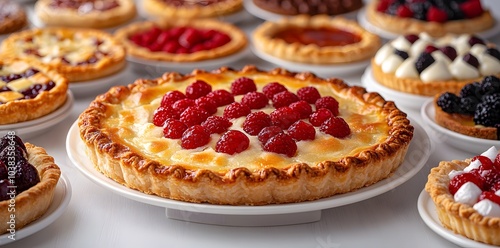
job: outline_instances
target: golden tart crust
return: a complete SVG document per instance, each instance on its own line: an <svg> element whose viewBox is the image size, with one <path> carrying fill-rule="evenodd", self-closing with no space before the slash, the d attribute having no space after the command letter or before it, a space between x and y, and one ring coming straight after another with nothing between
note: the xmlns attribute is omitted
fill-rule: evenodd
<svg viewBox="0 0 500 248"><path fill-rule="evenodd" d="M49 5L55 0L41 0L36 2L34 11L37 17L47 26L60 26L69 27L92 28L108 28L117 26L133 19L137 14L135 3L131 0L114 0L118 2L119 6L103 11L93 11L83 14L76 9L68 8L55 8Z"/></svg>
<svg viewBox="0 0 500 248"><path fill-rule="evenodd" d="M116 31L115 37L123 43L127 50L128 55L139 58L148 60L170 62L193 62L214 59L228 56L241 51L247 46L247 38L243 31L231 24L209 19L199 20L166 20L150 21L133 23ZM208 50L204 50L191 53L185 53L181 54L175 53L170 53L163 51L154 52L145 47L134 44L129 38L132 34L133 35L150 29L154 27L158 27L162 29L166 29L176 27L191 27L199 29L213 29L227 34L232 40L221 46Z"/></svg>
<svg viewBox="0 0 500 248"><path fill-rule="evenodd" d="M393 102L386 102L378 93L369 93L357 86L350 87L338 79L323 80L310 73L292 73L280 68L267 72L259 71L255 66L247 66L240 71L223 68L211 73L195 69L189 76L176 73L166 73L160 78L152 80L141 79L128 86L115 87L106 93L97 97L80 116L78 122L81 137L86 147L87 153L97 170L114 180L126 186L143 192L181 201L236 205L259 205L308 201L348 192L373 184L391 175L403 161L413 134L413 128L405 114L396 108ZM335 96L341 105L340 113L350 125L353 138L341 140L329 136L318 142L299 146L298 154L292 158L254 148L236 155L217 153L211 148L196 150L183 150L177 141L163 138L162 130L151 123L153 111L157 108L163 95L168 91L185 87L196 79L201 79L213 85L214 89L227 88L233 80L242 76L254 79L259 89L266 83L277 81L291 89L314 85L323 94Z"/></svg>
<svg viewBox="0 0 500 248"><path fill-rule="evenodd" d="M425 189L430 195L436 207L438 216L443 226L461 235L474 240L489 244L500 245L500 236L497 235L500 231L500 218L494 217L485 217L480 214L470 206L461 203L455 202L453 197L449 192L448 187L450 180L448 174L453 170L462 170L469 165L470 159L462 161L457 160L449 161L444 161L440 162L438 167L431 169Z"/></svg>
<svg viewBox="0 0 500 248"><path fill-rule="evenodd" d="M347 63L359 61L367 59L371 57L375 54L381 43L379 37L365 30L355 22L340 17L334 18L324 15L317 15L312 17L304 15L300 15L295 17L283 19L277 22L265 22L256 29L253 34L253 40L256 48L275 57L296 62L316 64L328 64ZM308 28L333 28L349 32L359 37L360 41L346 45L332 46L319 46L315 44L302 44L298 42L289 43L282 39L273 37L279 32L293 27Z"/></svg>
<svg viewBox="0 0 500 248"><path fill-rule="evenodd" d="M47 67L18 60L4 60L0 62L0 74L13 72L20 73L27 69L32 68L39 70L38 73L28 78L22 78L18 80L20 84L25 84L24 88L37 83L42 84L48 83L50 81L54 82L55 86L51 89L47 91L41 91L35 98L29 99L11 99L0 105L0 124L11 124L35 119L51 113L64 104L67 98L67 94L68 84L66 79L59 74ZM19 96L19 92L15 90L7 92L0 92L0 99L7 98L15 94ZM1 80L0 80L1 83L6 83Z"/></svg>
<svg viewBox="0 0 500 248"><path fill-rule="evenodd" d="M17 230L25 226L39 218L46 212L52 202L56 186L60 177L61 172L59 168L55 163L53 157L49 156L43 148L33 145L29 143L25 143L28 153L28 162L36 168L40 177L40 182L28 189L22 192L15 197L15 215L16 219L15 226ZM4 201L0 201L0 233L5 233L10 228L8 222L12 213L8 212L10 201L6 200Z"/></svg>
<svg viewBox="0 0 500 248"><path fill-rule="evenodd" d="M125 54L125 48L112 36L102 31L91 29L67 28L47 28L27 30L13 34L6 39L1 46L1 55L5 57L14 58L21 58L30 62L39 64L43 64L63 75L71 83L91 80L111 75L123 69L126 65ZM98 57L97 62L78 64L92 58L93 55ZM27 53L28 49L39 53ZM64 62L62 58L64 56L70 63Z"/></svg>
<svg viewBox="0 0 500 248"><path fill-rule="evenodd" d="M367 5L366 15L367 21L376 26L383 29L396 34L416 34L425 32L432 36L437 37L444 36L449 33L458 34L462 34L467 33L472 34L487 30L494 25L495 21L489 10L485 10L482 15L474 18L461 20L450 21L443 23L431 22L423 21L412 18L401 18L376 11L376 7L380 2L379 0L375 0Z"/></svg>
<svg viewBox="0 0 500 248"><path fill-rule="evenodd" d="M0 0L0 35L5 34L11 33L19 30L26 26L27 22L27 18L26 13L22 6L17 3L13 1L7 0Z"/></svg>
<svg viewBox="0 0 500 248"><path fill-rule="evenodd" d="M143 0L144 11L149 15L156 18L179 19L179 18L184 19L213 18L233 14L243 9L243 0L229 0L207 1L208 5L200 5L191 3L197 1L179 1L182 2L188 2L189 6L184 5L180 6L176 6L173 4L166 3L166 1L160 0Z"/></svg>

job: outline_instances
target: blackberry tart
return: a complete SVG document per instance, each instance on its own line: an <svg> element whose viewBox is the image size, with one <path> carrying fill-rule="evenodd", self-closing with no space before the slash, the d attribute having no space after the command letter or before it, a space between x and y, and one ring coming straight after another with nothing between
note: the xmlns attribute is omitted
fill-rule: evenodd
<svg viewBox="0 0 500 248"><path fill-rule="evenodd" d="M26 14L24 8L18 3L14 1L8 0L0 0L0 35L5 34L11 33L19 30L26 26L27 22Z"/></svg>
<svg viewBox="0 0 500 248"><path fill-rule="evenodd" d="M201 1L179 0L143 0L144 11L150 16L154 18L180 19L217 18L237 13L243 9L243 0L213 0Z"/></svg>
<svg viewBox="0 0 500 248"><path fill-rule="evenodd" d="M363 0L320 0L316 1L298 0L252 0L255 5L260 8L270 12L282 15L290 16L297 15L339 15L355 11L363 7Z"/></svg>

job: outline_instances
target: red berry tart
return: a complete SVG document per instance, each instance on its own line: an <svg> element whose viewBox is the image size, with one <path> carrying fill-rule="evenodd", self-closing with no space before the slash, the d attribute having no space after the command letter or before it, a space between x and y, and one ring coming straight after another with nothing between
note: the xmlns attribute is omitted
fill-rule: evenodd
<svg viewBox="0 0 500 248"><path fill-rule="evenodd" d="M361 87L350 87L338 79L323 80L310 73L292 73L279 68L265 73L252 66L248 66L238 72L225 67L211 73L197 70L188 76L170 72L155 80L139 80L127 87L114 88L97 98L79 117L80 135L95 166L102 173L120 183L143 192L182 201L237 205L258 205L307 201L353 191L386 178L402 163L413 135L413 129L404 113L375 93L368 93Z"/></svg>
<svg viewBox="0 0 500 248"><path fill-rule="evenodd" d="M181 0L143 0L144 11L150 16L155 18L184 19L214 18L221 17L237 13L243 9L243 0L213 0L203 1Z"/></svg>
<svg viewBox="0 0 500 248"><path fill-rule="evenodd" d="M22 6L18 3L14 1L8 0L0 0L0 35L5 34L11 33L19 30L26 26L27 22L27 19L25 11Z"/></svg>

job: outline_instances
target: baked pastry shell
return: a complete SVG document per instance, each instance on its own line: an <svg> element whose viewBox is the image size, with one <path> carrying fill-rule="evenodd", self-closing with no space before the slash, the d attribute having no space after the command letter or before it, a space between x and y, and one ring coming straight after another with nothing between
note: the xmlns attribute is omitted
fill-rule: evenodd
<svg viewBox="0 0 500 248"><path fill-rule="evenodd" d="M196 5L192 6L174 6L166 4L159 0L144 0L143 5L144 11L149 15L155 18L180 19L188 19L211 18L215 18L232 14L242 10L243 8L243 0L228 0L222 1L205 6L200 6Z"/></svg>
<svg viewBox="0 0 500 248"><path fill-rule="evenodd" d="M12 5L17 5L18 11L13 12L8 18L4 18L0 23L0 35L4 34L8 34L19 30L26 26L28 22L27 23L27 18L26 13L23 7L14 1L7 1Z"/></svg>

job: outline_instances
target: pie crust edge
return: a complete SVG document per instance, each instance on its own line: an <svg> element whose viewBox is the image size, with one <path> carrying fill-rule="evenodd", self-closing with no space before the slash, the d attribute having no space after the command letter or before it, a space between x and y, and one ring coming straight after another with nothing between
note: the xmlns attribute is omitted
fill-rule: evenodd
<svg viewBox="0 0 500 248"><path fill-rule="evenodd" d="M173 7L165 3L161 3L157 0L143 0L143 6L144 10L147 14L152 16L156 18L162 18L175 19L179 18L183 19L185 18L189 19L198 18L215 18L235 13L243 9L243 0L227 0L217 3L212 4L207 6Z"/></svg>

